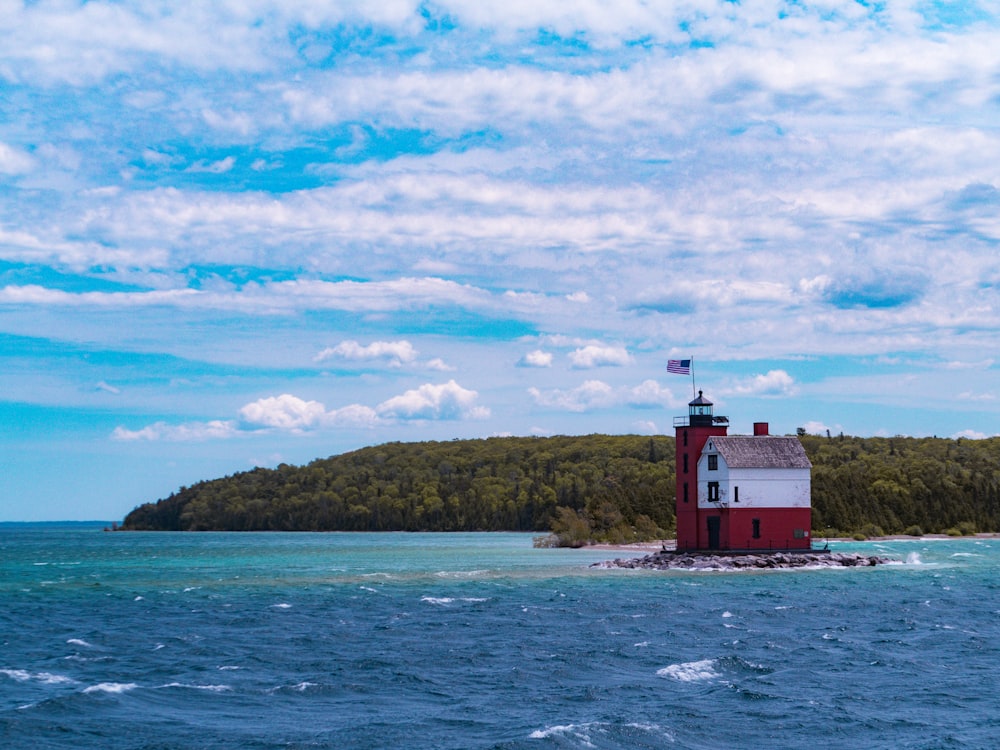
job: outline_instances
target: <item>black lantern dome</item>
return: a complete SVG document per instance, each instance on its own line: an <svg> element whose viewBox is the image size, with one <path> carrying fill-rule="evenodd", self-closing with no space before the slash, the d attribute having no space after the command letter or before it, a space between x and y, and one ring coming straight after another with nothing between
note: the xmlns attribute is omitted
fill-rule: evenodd
<svg viewBox="0 0 1000 750"><path fill-rule="evenodd" d="M703 396L703 392L699 390L697 398L689 402L689 426L709 425L713 425L713 403Z"/></svg>

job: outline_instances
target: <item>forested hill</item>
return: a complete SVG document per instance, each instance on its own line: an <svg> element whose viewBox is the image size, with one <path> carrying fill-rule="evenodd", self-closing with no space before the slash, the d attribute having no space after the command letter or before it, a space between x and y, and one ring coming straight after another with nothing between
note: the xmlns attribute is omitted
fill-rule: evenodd
<svg viewBox="0 0 1000 750"><path fill-rule="evenodd" d="M126 517L122 528L137 530L499 530L540 531L577 525L576 533L619 540L670 532L674 529L674 443L672 437L588 435L576 437L518 438L387 444L319 460L302 467L282 465L275 469L258 469L185 487L164 500L139 506ZM1000 438L980 440L925 438L800 437L812 464L813 529L820 534L1000 531Z"/></svg>
<svg viewBox="0 0 1000 750"><path fill-rule="evenodd" d="M593 435L578 437L526 438L510 437L442 442L390 443L316 461L302 467L282 465L275 469L258 469L184 488L159 503L140 506L125 518L125 529L223 530L521 530L547 530L558 506L582 509L608 503L623 509L628 523L644 513L666 529L672 522L674 447L673 438Z"/></svg>

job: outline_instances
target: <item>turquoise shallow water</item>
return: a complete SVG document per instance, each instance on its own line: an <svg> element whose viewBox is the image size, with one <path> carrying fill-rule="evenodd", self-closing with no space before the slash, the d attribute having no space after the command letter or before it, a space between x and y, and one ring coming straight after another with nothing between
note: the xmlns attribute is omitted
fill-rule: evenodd
<svg viewBox="0 0 1000 750"><path fill-rule="evenodd" d="M96 527L0 526L0 745L15 748L758 748L992 748L1000 746L1000 710L996 692L1000 662L1000 540L917 541L836 545L838 551L881 551L904 562L880 568L733 573L690 573L592 569L589 564L612 556L605 551L532 549L530 534L108 534Z"/></svg>

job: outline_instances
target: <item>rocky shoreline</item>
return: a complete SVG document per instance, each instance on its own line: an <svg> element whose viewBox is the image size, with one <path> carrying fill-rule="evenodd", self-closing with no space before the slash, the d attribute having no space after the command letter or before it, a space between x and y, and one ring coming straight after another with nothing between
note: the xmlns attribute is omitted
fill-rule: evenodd
<svg viewBox="0 0 1000 750"><path fill-rule="evenodd" d="M870 567L899 561L884 556L820 551L733 554L719 553L684 553L661 551L644 557L619 559L595 563L589 567L666 570L748 570L783 569L807 567Z"/></svg>

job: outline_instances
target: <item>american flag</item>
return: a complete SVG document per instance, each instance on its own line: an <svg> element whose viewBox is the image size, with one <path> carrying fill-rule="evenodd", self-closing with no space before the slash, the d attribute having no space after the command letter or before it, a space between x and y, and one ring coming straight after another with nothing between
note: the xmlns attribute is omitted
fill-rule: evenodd
<svg viewBox="0 0 1000 750"><path fill-rule="evenodd" d="M686 375L690 374L691 359L669 359L667 366L667 370L669 373Z"/></svg>

